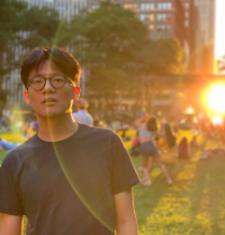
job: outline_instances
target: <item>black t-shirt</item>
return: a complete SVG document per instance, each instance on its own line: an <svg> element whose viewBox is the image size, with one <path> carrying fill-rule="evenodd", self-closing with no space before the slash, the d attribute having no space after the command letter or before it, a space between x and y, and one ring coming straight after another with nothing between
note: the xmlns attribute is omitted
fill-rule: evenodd
<svg viewBox="0 0 225 235"><path fill-rule="evenodd" d="M30 226L30 235L88 235L92 234L101 235L112 235L115 227L115 211L113 197L116 194L127 190L139 181L127 152L118 136L109 130L90 127L79 124L79 129L74 135L62 141L54 142L46 142L35 136L9 153L2 165L0 173L0 212L15 215L27 215Z"/></svg>

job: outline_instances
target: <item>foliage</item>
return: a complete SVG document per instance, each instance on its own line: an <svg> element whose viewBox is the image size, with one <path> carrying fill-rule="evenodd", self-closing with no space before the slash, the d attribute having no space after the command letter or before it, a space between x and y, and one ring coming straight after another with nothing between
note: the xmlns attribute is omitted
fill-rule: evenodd
<svg viewBox="0 0 225 235"><path fill-rule="evenodd" d="M34 47L57 45L69 48L76 55L83 65L87 74L87 90L92 94L107 98L113 98L117 94L124 94L124 91L130 94L135 93L141 93L137 90L138 84L142 82L142 78L154 74L160 75L169 74L180 74L183 70L183 52L178 42L172 39L155 41L150 41L149 32L147 26L137 19L134 13L108 1L102 1L100 7L94 10L83 12L74 18L71 23L60 20L55 10L47 8L42 8L34 7L28 8L26 4L18 0L2 0L0 7L0 61L2 65L0 69L0 74L2 77L9 71L15 68L21 60L21 56L15 56L15 48L22 53Z"/></svg>
<svg viewBox="0 0 225 235"><path fill-rule="evenodd" d="M17 67L21 61L22 53L27 51L29 49L38 46L48 46L52 44L54 40L54 37L59 21L58 15L55 10L50 9L46 8L42 8L42 9L35 7L28 8L27 3L17 0L2 0L0 6L0 65L1 63L0 74L1 78L9 78L4 76ZM0 79L0 97L3 97L5 99L1 99L0 112L4 106L5 101L6 103L6 98L7 92L2 90L3 79Z"/></svg>
<svg viewBox="0 0 225 235"><path fill-rule="evenodd" d="M16 63L15 50L22 46L25 50L33 47L47 45L51 44L54 40L54 36L56 32L59 21L58 14L55 10L47 8L42 8L34 7L28 8L27 4L24 2L16 0L2 0L0 6L0 61L2 65L0 71L0 75L4 75L13 68L15 68Z"/></svg>
<svg viewBox="0 0 225 235"><path fill-rule="evenodd" d="M135 15L130 11L126 10L119 5L113 4L108 1L103 1L98 9L90 12L84 12L80 15L75 17L70 25L64 25L61 30L57 39L57 44L66 46L68 43L73 48L75 53L89 71L89 75L88 86L89 90L101 96L107 97L111 97L115 96L115 91L120 89L125 90L133 90L137 84L140 77L152 74L178 74L182 73L183 57L183 51L177 41L172 39L155 41L151 41L149 37L149 32L146 25L139 21Z"/></svg>
<svg viewBox="0 0 225 235"><path fill-rule="evenodd" d="M138 68L140 67L139 62L137 59L137 54L148 41L148 30L135 16L132 12L124 9L120 6L107 2L103 2L99 8L91 12L86 12L81 15L74 18L67 33L61 33L61 35L65 35L63 40L61 37L61 44L64 39L64 44L70 37L70 45L74 48L75 52L80 59L90 71L90 79L88 85L92 90L105 91L105 93L109 95L122 81L129 80L126 84L130 82L130 75L139 72Z"/></svg>
<svg viewBox="0 0 225 235"><path fill-rule="evenodd" d="M25 48L29 48L31 49L35 47L42 46L51 46L54 44L55 36L57 32L60 23L58 13L54 10L50 8L46 7L41 8L34 6L27 11L25 15L25 19L30 19L26 21L24 25L23 30L28 33L27 37L24 38L23 43L22 43Z"/></svg>
<svg viewBox="0 0 225 235"><path fill-rule="evenodd" d="M149 52L146 69L147 68L148 73L160 75L169 75L182 74L184 71L184 65L183 50L178 40L174 39L160 39L162 40L151 41L149 45ZM145 63L144 60L143 63Z"/></svg>
<svg viewBox="0 0 225 235"><path fill-rule="evenodd" d="M24 18L24 14L27 9L27 8L26 4L20 1L12 0L2 0L0 6L0 64L1 62L0 76L3 76L5 74L12 68L14 55L15 45L17 45L18 40L20 36L16 33L22 29L22 25L25 20Z"/></svg>

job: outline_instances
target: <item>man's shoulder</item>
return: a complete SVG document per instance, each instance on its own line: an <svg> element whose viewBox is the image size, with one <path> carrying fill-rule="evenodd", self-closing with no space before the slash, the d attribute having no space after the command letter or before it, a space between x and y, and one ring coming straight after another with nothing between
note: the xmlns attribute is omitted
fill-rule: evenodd
<svg viewBox="0 0 225 235"><path fill-rule="evenodd" d="M32 149L36 144L37 143L37 139L36 136L33 136L23 143L19 145L15 148L8 152L4 161L3 164L9 162L21 162L26 158L28 154L26 153L30 153Z"/></svg>
<svg viewBox="0 0 225 235"><path fill-rule="evenodd" d="M113 131L111 129L99 127L96 127L83 124L79 124L81 128L81 133L84 135L89 135L96 138L100 137L107 138L113 138L118 135Z"/></svg>
<svg viewBox="0 0 225 235"><path fill-rule="evenodd" d="M35 135L33 136L28 139L23 143L19 145L14 149L10 152L22 151L32 148L35 146L39 143L37 135Z"/></svg>

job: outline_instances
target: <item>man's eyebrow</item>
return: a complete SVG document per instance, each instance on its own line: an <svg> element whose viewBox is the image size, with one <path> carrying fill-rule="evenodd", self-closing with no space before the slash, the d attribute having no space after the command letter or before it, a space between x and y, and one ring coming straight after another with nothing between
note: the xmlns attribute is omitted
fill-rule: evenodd
<svg viewBox="0 0 225 235"><path fill-rule="evenodd" d="M31 78L38 77L51 77L57 75L64 76L66 76L62 73L54 72L56 73L52 73L45 75L47 74L40 74L38 73L31 77Z"/></svg>

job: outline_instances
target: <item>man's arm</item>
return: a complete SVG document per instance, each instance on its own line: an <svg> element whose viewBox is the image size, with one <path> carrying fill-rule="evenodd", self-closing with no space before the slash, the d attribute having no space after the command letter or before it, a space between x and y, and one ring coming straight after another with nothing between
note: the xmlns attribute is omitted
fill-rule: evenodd
<svg viewBox="0 0 225 235"><path fill-rule="evenodd" d="M116 211L116 235L136 235L138 234L137 229L136 215L135 214L133 198L131 189L128 191L119 193L115 195L114 196L115 205Z"/></svg>
<svg viewBox="0 0 225 235"><path fill-rule="evenodd" d="M0 235L21 235L21 227L22 217L20 216L11 215L2 213L0 213Z"/></svg>

